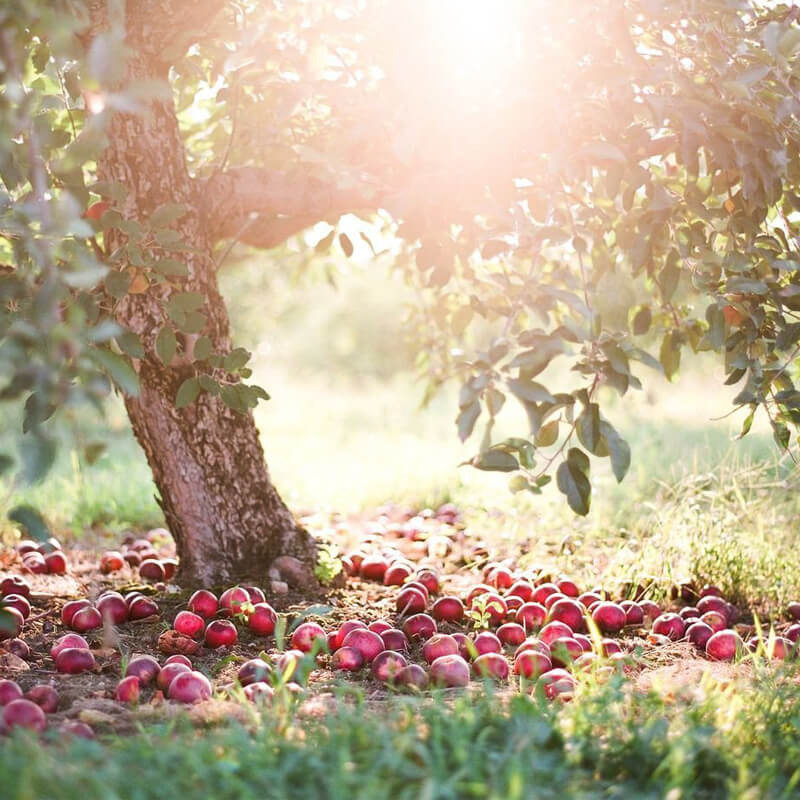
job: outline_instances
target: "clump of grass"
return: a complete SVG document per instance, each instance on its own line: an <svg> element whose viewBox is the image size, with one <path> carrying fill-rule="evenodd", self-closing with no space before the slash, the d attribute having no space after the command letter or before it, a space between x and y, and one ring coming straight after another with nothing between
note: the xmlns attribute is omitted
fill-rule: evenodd
<svg viewBox="0 0 800 800"><path fill-rule="evenodd" d="M519 695L509 698L475 695L435 700L395 697L378 706L351 692L324 715L311 717L295 710L277 726L268 709L250 730L232 723L214 730L197 731L184 720L150 727L128 737L107 737L95 742L56 738L43 745L24 735L13 735L0 750L0 767L7 799L88 797L149 799L170 796L229 798L249 797L438 798L687 797L707 798L742 797L774 798L794 796L800 777L800 686L771 670L755 685L721 688L710 683L680 698L631 691L620 676L603 685L587 685L570 704L550 703L540 698Z"/></svg>

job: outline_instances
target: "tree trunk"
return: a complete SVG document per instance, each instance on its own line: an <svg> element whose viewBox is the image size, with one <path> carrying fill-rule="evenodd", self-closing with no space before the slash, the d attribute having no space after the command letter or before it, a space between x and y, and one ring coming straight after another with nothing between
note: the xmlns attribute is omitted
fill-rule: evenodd
<svg viewBox="0 0 800 800"><path fill-rule="evenodd" d="M182 582L212 587L248 578L264 584L269 564L279 555L295 556L310 566L315 559L313 538L300 528L271 484L252 413L233 412L217 397L203 392L190 406L175 410L176 389L196 371L191 358L192 336L169 365L164 365L155 353L155 339L165 322L164 299L171 293L168 286L155 284L140 292L148 274L128 265L128 274L140 284L115 305L115 319L140 337L146 355L134 363L140 377L140 396L124 398L134 432L148 459L168 526L177 542ZM100 180L121 182L129 191L121 210L124 217L144 221L160 203L184 203L190 211L174 225L192 251L172 253L187 264L190 277L177 279L180 291L201 292L207 300L200 310L208 320L202 333L210 338L217 353L230 351L229 319L217 285L212 249L198 188L187 171L185 153L172 100L150 102L147 114L114 113L108 130L109 144L97 166ZM127 45L132 51L127 63L128 79L167 79L167 67L146 52L144 43L136 40L137 27L129 24ZM126 242L123 235L115 230L106 233L111 252ZM307 569L308 583L313 583L313 572Z"/></svg>

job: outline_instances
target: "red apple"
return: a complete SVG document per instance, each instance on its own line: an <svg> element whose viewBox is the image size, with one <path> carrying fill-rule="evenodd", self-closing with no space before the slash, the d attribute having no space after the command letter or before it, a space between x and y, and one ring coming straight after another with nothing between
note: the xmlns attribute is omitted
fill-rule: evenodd
<svg viewBox="0 0 800 800"><path fill-rule="evenodd" d="M554 669L541 676L537 682L537 687L542 687L546 697L551 700L558 698L565 700L569 699L574 691L576 686L575 679L570 673L563 669Z"/></svg>
<svg viewBox="0 0 800 800"><path fill-rule="evenodd" d="M24 660L28 660L31 654L30 649L26 642L20 638L11 638L13 639L5 640L3 646L6 651Z"/></svg>
<svg viewBox="0 0 800 800"><path fill-rule="evenodd" d="M238 639L238 633L236 627L231 621L224 619L211 621L207 627L204 634L204 642L207 647L214 649L221 647L229 647L235 644Z"/></svg>
<svg viewBox="0 0 800 800"><path fill-rule="evenodd" d="M491 632L487 631L482 631L476 635L472 643L475 652L478 656L489 652L502 653L502 643L498 636Z"/></svg>
<svg viewBox="0 0 800 800"><path fill-rule="evenodd" d="M64 625L70 626L75 613L82 609L92 607L91 601L86 598L67 602L61 609L61 620Z"/></svg>
<svg viewBox="0 0 800 800"><path fill-rule="evenodd" d="M701 615L709 611L715 611L721 614L727 619L729 611L728 605L724 599L717 595L705 595L697 602L697 608Z"/></svg>
<svg viewBox="0 0 800 800"><path fill-rule="evenodd" d="M700 618L700 620L709 626L715 632L723 630L727 627L727 619L725 614L715 611L706 611Z"/></svg>
<svg viewBox="0 0 800 800"><path fill-rule="evenodd" d="M620 632L626 623L626 613L620 606L615 603L604 601L597 605L592 612L592 618L600 630L604 633L610 633L612 634Z"/></svg>
<svg viewBox="0 0 800 800"><path fill-rule="evenodd" d="M583 593L576 599L587 609L595 603L602 602L604 598L599 593L589 592ZM624 608L623 604L620 605Z"/></svg>
<svg viewBox="0 0 800 800"><path fill-rule="evenodd" d="M708 625L703 622L698 620L693 622L686 630L686 637L696 648L705 650L706 644L714 632Z"/></svg>
<svg viewBox="0 0 800 800"><path fill-rule="evenodd" d="M620 606L625 611L626 617L626 625L642 625L644 622L644 612L638 604L629 600L620 602Z"/></svg>
<svg viewBox="0 0 800 800"><path fill-rule="evenodd" d="M138 703L140 695L140 679L135 675L130 675L120 680L115 689L114 698L119 702L130 704L134 704Z"/></svg>
<svg viewBox="0 0 800 800"><path fill-rule="evenodd" d="M708 596L713 596L722 597L722 593L720 589L714 585L707 585L703 587L700 593L701 598Z"/></svg>
<svg viewBox="0 0 800 800"><path fill-rule="evenodd" d="M273 672L272 665L260 658L252 658L242 664L239 668L237 674L237 680L242 687L258 682L266 681Z"/></svg>
<svg viewBox="0 0 800 800"><path fill-rule="evenodd" d="M519 623L511 622L500 626L497 630L497 638L505 645L515 647L522 643L526 637L526 631Z"/></svg>
<svg viewBox="0 0 800 800"><path fill-rule="evenodd" d="M244 687L244 693L247 700L257 705L266 705L274 698L274 688L265 682L256 682Z"/></svg>
<svg viewBox="0 0 800 800"><path fill-rule="evenodd" d="M371 671L374 679L384 683L392 684L396 682L398 674L408 665L404 656L397 652L389 650L385 650L378 654L373 661L371 667Z"/></svg>
<svg viewBox="0 0 800 800"><path fill-rule="evenodd" d="M11 594L21 595L29 599L31 594L31 588L28 582L22 576L12 575L4 578L0 583L0 596L5 596Z"/></svg>
<svg viewBox="0 0 800 800"><path fill-rule="evenodd" d="M787 607L787 612L790 618L794 620L800 620L800 602L790 602Z"/></svg>
<svg viewBox="0 0 800 800"><path fill-rule="evenodd" d="M96 608L104 619L108 618L112 624L118 625L127 621L129 612L128 607L121 595L115 592L110 592L101 596L96 602Z"/></svg>
<svg viewBox="0 0 800 800"><path fill-rule="evenodd" d="M506 566L498 566L491 569L486 575L486 582L497 589L507 589L511 587L514 581L511 571Z"/></svg>
<svg viewBox="0 0 800 800"><path fill-rule="evenodd" d="M123 555L124 560L132 567L138 567L141 563L142 560L140 555L134 551L126 551Z"/></svg>
<svg viewBox="0 0 800 800"><path fill-rule="evenodd" d="M578 598L580 594L579 588L573 581L566 579L561 579L556 582L557 589L565 595L572 598Z"/></svg>
<svg viewBox="0 0 800 800"><path fill-rule="evenodd" d="M551 647L551 659L553 666L565 668L571 664L576 659L582 655L584 651L580 643L571 637L560 637L553 641Z"/></svg>
<svg viewBox="0 0 800 800"><path fill-rule="evenodd" d="M90 650L82 648L63 648L58 654L55 659L55 665L58 672L70 674L78 674L84 672L93 670L96 665L94 656Z"/></svg>
<svg viewBox="0 0 800 800"><path fill-rule="evenodd" d="M169 664L165 664L159 671L156 681L158 688L167 693L172 680L178 675L185 672L190 672L191 668L181 663L174 662Z"/></svg>
<svg viewBox="0 0 800 800"><path fill-rule="evenodd" d="M459 598L452 596L444 596L437 599L433 605L431 610L431 614L436 620L456 623L462 620L464 615L464 608L463 604Z"/></svg>
<svg viewBox="0 0 800 800"><path fill-rule="evenodd" d="M603 638L600 643L602 655L606 657L609 657L622 651L621 647L617 641L607 638Z"/></svg>
<svg viewBox="0 0 800 800"><path fill-rule="evenodd" d="M424 585L430 594L439 594L439 579L436 573L429 569L422 569L417 572L416 581Z"/></svg>
<svg viewBox="0 0 800 800"><path fill-rule="evenodd" d="M388 567L386 560L383 556L375 554L364 557L359 567L359 574L362 579L382 582Z"/></svg>
<svg viewBox="0 0 800 800"><path fill-rule="evenodd" d="M509 587L506 593L506 596L515 596L520 598L525 603L530 602L534 592L534 588L532 584L525 580L517 580Z"/></svg>
<svg viewBox="0 0 800 800"><path fill-rule="evenodd" d="M218 601L216 596L208 590L201 589L193 593L189 599L187 606L190 611L206 619L212 618L216 615L218 608Z"/></svg>
<svg viewBox="0 0 800 800"><path fill-rule="evenodd" d="M488 652L478 656L474 661L472 665L473 674L477 677L482 678L490 678L500 680L507 680L509 675L509 664L505 657L500 654Z"/></svg>
<svg viewBox="0 0 800 800"><path fill-rule="evenodd" d="M122 554L118 551L106 551L101 555L99 567L102 574L109 574L123 569L125 562Z"/></svg>
<svg viewBox="0 0 800 800"><path fill-rule="evenodd" d="M471 607L474 600L482 594L493 593L493 588L485 584L477 584L472 587L466 598L465 605Z"/></svg>
<svg viewBox="0 0 800 800"><path fill-rule="evenodd" d="M292 647L305 653L311 651L316 646L325 646L327 639L325 632L319 624L311 622L305 622L298 626L293 633L291 639Z"/></svg>
<svg viewBox="0 0 800 800"><path fill-rule="evenodd" d="M274 632L277 619L277 614L270 604L264 602L260 602L253 605L253 610L248 617L247 624L251 631L260 636L266 636L270 635Z"/></svg>
<svg viewBox="0 0 800 800"><path fill-rule="evenodd" d="M360 650L349 646L344 646L337 649L332 658L332 667L337 670L354 671L361 669L365 662L365 660Z"/></svg>
<svg viewBox="0 0 800 800"><path fill-rule="evenodd" d="M161 581L165 580L165 570L160 560L153 558L147 558L140 563L139 568L139 574L142 579L152 582Z"/></svg>
<svg viewBox="0 0 800 800"><path fill-rule="evenodd" d="M403 590L408 589L415 589L419 591L424 597L426 601L426 605L430 600L430 595L429 591L425 585L420 582L416 580L406 582L403 586Z"/></svg>
<svg viewBox="0 0 800 800"><path fill-rule="evenodd" d="M63 553L57 550L56 552L48 553L44 558L48 573L58 575L65 574L67 570L67 564L66 559Z"/></svg>
<svg viewBox="0 0 800 800"><path fill-rule="evenodd" d="M137 677L141 685L146 686L155 680L161 668L158 662L154 657L147 655L139 655L133 657L128 663L125 673L125 677L133 676Z"/></svg>
<svg viewBox="0 0 800 800"><path fill-rule="evenodd" d="M665 636L674 641L681 639L684 635L685 631L685 623L678 614L670 613L664 613L654 620L652 629L654 633Z"/></svg>
<svg viewBox="0 0 800 800"><path fill-rule="evenodd" d="M192 638L197 638L203 633L205 626L205 622L202 617L190 611L180 611L176 616L173 625L174 630L183 635Z"/></svg>
<svg viewBox="0 0 800 800"><path fill-rule="evenodd" d="M53 713L57 711L60 699L58 693L54 687L46 684L40 684L33 687L25 693L25 698L37 704L46 713Z"/></svg>
<svg viewBox="0 0 800 800"><path fill-rule="evenodd" d="M412 567L406 563L400 562L396 562L386 569L383 579L384 585L389 586L398 586L403 585L413 572Z"/></svg>
<svg viewBox="0 0 800 800"><path fill-rule="evenodd" d="M406 587L397 595L396 602L396 612L401 616L419 614L424 612L427 606L427 600L425 596L421 591L414 587Z"/></svg>
<svg viewBox="0 0 800 800"><path fill-rule="evenodd" d="M3 707L2 720L4 727L9 730L18 727L30 729L39 732L45 731L46 723L45 712L35 703L23 698L12 701Z"/></svg>
<svg viewBox="0 0 800 800"><path fill-rule="evenodd" d="M548 611L550 610L555 603L561 600L570 599L566 597L567 596L559 592L553 592L544 599L543 604Z"/></svg>
<svg viewBox="0 0 800 800"><path fill-rule="evenodd" d="M435 634L424 643L422 650L423 658L430 664L439 657L458 654L459 650L458 644L454 638L446 634Z"/></svg>
<svg viewBox="0 0 800 800"><path fill-rule="evenodd" d="M79 648L89 650L89 645L85 638L75 633L69 633L59 638L53 645L50 651L50 656L54 661L61 650L69 648Z"/></svg>
<svg viewBox="0 0 800 800"><path fill-rule="evenodd" d="M220 595L219 602L219 610L225 610L230 615L237 615L243 613L243 607L251 604L250 596L246 589L240 586L235 586L226 590Z"/></svg>
<svg viewBox="0 0 800 800"><path fill-rule="evenodd" d="M145 619L159 614L159 608L156 602L150 598L142 596L133 599L128 606L129 618L131 620Z"/></svg>
<svg viewBox="0 0 800 800"><path fill-rule="evenodd" d="M547 672L552 669L552 663L549 657L538 650L532 649L527 649L518 653L515 658L513 668L514 674L523 676L527 679L534 679Z"/></svg>
<svg viewBox="0 0 800 800"><path fill-rule="evenodd" d="M381 636L365 628L356 628L347 633L342 642L342 647L351 647L359 651L367 664L371 663L377 655L385 649L384 641Z"/></svg>
<svg viewBox="0 0 800 800"><path fill-rule="evenodd" d="M59 729L59 732L64 735L75 736L83 739L92 740L96 738L94 731L88 724L76 719L72 719L64 722Z"/></svg>
<svg viewBox="0 0 800 800"><path fill-rule="evenodd" d="M391 628L384 631L380 634L385 650L400 651L406 651L410 648L408 638L402 630Z"/></svg>
<svg viewBox="0 0 800 800"><path fill-rule="evenodd" d="M194 703L210 699L212 692L211 684L204 674L197 671L187 671L179 674L170 682L168 693L169 699L188 704Z"/></svg>
<svg viewBox="0 0 800 800"><path fill-rule="evenodd" d="M580 645L584 652L592 652L593 648L593 643L587 636L577 633L572 636Z"/></svg>
<svg viewBox="0 0 800 800"><path fill-rule="evenodd" d="M22 615L23 619L27 619L29 617L31 610L31 605L27 598L21 595L10 594L3 597L3 607L7 608L11 607L16 609Z"/></svg>
<svg viewBox="0 0 800 800"><path fill-rule="evenodd" d="M178 567L178 561L173 558L161 558L161 564L164 571L164 579L169 582L174 576Z"/></svg>
<svg viewBox="0 0 800 800"><path fill-rule="evenodd" d="M524 605L523 600L519 597L515 595L505 595L504 598L508 611L507 619L514 620L516 612Z"/></svg>
<svg viewBox="0 0 800 800"><path fill-rule="evenodd" d="M395 676L395 682L397 685L415 689L423 689L427 686L429 681L428 676L424 669L420 666L416 664L411 664L400 669Z"/></svg>
<svg viewBox="0 0 800 800"><path fill-rule="evenodd" d="M557 600L550 608L548 616L549 621L558 621L563 623L570 627L572 631L579 631L583 629L584 625L584 609L582 605L574 599L565 598Z"/></svg>
<svg viewBox="0 0 800 800"><path fill-rule="evenodd" d="M173 654L167 658L164 662L165 666L172 663L181 663L185 665L190 668L194 667L193 666L191 661L186 655L180 654Z"/></svg>
<svg viewBox="0 0 800 800"><path fill-rule="evenodd" d="M363 621L354 619L344 621L334 636L334 649L337 649L343 645L346 637L352 630L361 629L367 629L367 627Z"/></svg>
<svg viewBox="0 0 800 800"><path fill-rule="evenodd" d="M557 586L550 582L545 582L536 587L533 593L529 599L534 602L544 604L547 598L550 595L559 591Z"/></svg>
<svg viewBox="0 0 800 800"><path fill-rule="evenodd" d="M476 652L472 639L464 633L459 632L455 632L450 635L457 641L459 649L459 654L466 660L471 660L479 654Z"/></svg>
<svg viewBox="0 0 800 800"><path fill-rule="evenodd" d="M439 686L448 687L463 687L468 685L470 680L470 668L466 661L459 655L452 654L442 656L433 661L430 668L430 678L433 683Z"/></svg>
<svg viewBox="0 0 800 800"><path fill-rule="evenodd" d="M572 637L573 632L571 628L562 622L556 621L551 621L539 631L539 640L550 646L555 639L563 637ZM624 611L622 613L624 618Z"/></svg>
<svg viewBox="0 0 800 800"><path fill-rule="evenodd" d="M82 633L97 629L102 627L103 619L99 611L94 606L87 606L76 611L73 615L70 623L70 627L77 632Z"/></svg>
<svg viewBox="0 0 800 800"><path fill-rule="evenodd" d="M38 543L34 541L30 540L22 540L16 547L16 551L21 557L31 552L38 552ZM0 589L0 595L2 592Z"/></svg>
<svg viewBox="0 0 800 800"><path fill-rule="evenodd" d="M725 661L734 661L743 651L744 647L744 643L737 633L732 630L723 630L715 633L708 639L705 649L708 656L714 660ZM708 595L710 598L714 595Z"/></svg>
<svg viewBox="0 0 800 800"><path fill-rule="evenodd" d="M0 706L6 705L12 701L23 697L23 693L20 687L15 681L8 679L0 679Z"/></svg>
<svg viewBox="0 0 800 800"><path fill-rule="evenodd" d="M648 600L642 600L637 602L644 614L645 618L654 619L661 615L662 612L660 607L652 601Z"/></svg>
<svg viewBox="0 0 800 800"><path fill-rule="evenodd" d="M46 574L48 570L46 562L43 556L38 553L33 552L27 554L23 559L23 567L33 574Z"/></svg>
<svg viewBox="0 0 800 800"><path fill-rule="evenodd" d="M547 610L542 604L533 602L527 602L518 609L515 616L516 621L527 631L537 631L544 625L547 617Z"/></svg>
<svg viewBox="0 0 800 800"><path fill-rule="evenodd" d="M423 613L419 613L410 617L404 622L402 630L410 639L426 640L432 636L437 632L437 628L436 623L433 618Z"/></svg>

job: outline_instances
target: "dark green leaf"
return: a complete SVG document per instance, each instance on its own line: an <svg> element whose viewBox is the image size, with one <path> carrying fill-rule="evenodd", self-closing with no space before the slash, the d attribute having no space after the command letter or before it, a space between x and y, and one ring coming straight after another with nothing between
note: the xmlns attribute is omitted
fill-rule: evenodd
<svg viewBox="0 0 800 800"><path fill-rule="evenodd" d="M181 409L193 403L197 398L201 390L200 382L197 377L191 377L183 381L176 394L175 409Z"/></svg>
<svg viewBox="0 0 800 800"><path fill-rule="evenodd" d="M225 356L224 363L224 369L229 372L235 372L246 365L251 356L250 352L244 348L239 347L233 349L230 353Z"/></svg>
<svg viewBox="0 0 800 800"><path fill-rule="evenodd" d="M194 359L202 361L206 359L213 351L213 346L210 339L206 336L200 336L194 344Z"/></svg>
<svg viewBox="0 0 800 800"><path fill-rule="evenodd" d="M130 331L126 331L116 337L116 341L120 348L124 352L132 358L144 358L144 349L138 336Z"/></svg>
<svg viewBox="0 0 800 800"><path fill-rule="evenodd" d="M618 482L621 482L625 476L630 466L631 460L631 452L628 443L623 439L612 425L606 421L600 422L600 431L607 445L614 474Z"/></svg>
<svg viewBox="0 0 800 800"><path fill-rule="evenodd" d="M576 466L574 462L567 460L560 464L556 473L556 481L558 489L565 495L569 506L578 515L585 516L590 511L591 495L591 485L587 475Z"/></svg>
<svg viewBox="0 0 800 800"><path fill-rule="evenodd" d="M481 470L488 471L499 471L504 472L513 471L519 468L519 464L516 458L509 453L499 450L490 449L474 457L471 462L472 465Z"/></svg>
<svg viewBox="0 0 800 800"><path fill-rule="evenodd" d="M595 454L599 446L601 438L599 407L597 403L589 403L578 417L576 428L579 440L588 451Z"/></svg>
<svg viewBox="0 0 800 800"><path fill-rule="evenodd" d="M542 385L532 380L512 379L507 382L509 390L517 397L521 400L536 403L542 402L551 403L555 403L555 397Z"/></svg>
<svg viewBox="0 0 800 800"><path fill-rule="evenodd" d="M99 348L95 348L90 351L93 358L108 374L124 393L133 396L138 396L139 390L139 383L138 376L125 357L107 350Z"/></svg>
<svg viewBox="0 0 800 800"><path fill-rule="evenodd" d="M480 415L480 403L476 400L463 408L457 417L456 422L459 437L463 443L471 434Z"/></svg>
<svg viewBox="0 0 800 800"><path fill-rule="evenodd" d="M23 436L19 444L21 465L21 479L24 484L29 485L37 483L48 473L55 459L56 453L56 442L38 429Z"/></svg>
<svg viewBox="0 0 800 800"><path fill-rule="evenodd" d="M9 511L8 515L8 519L16 523L22 527L27 536L38 541L45 541L51 534L48 525L39 511L30 505L18 505Z"/></svg>
<svg viewBox="0 0 800 800"><path fill-rule="evenodd" d="M156 338L155 345L156 353L163 364L168 365L173 361L177 348L177 339L172 329L169 325L164 325L159 332Z"/></svg>

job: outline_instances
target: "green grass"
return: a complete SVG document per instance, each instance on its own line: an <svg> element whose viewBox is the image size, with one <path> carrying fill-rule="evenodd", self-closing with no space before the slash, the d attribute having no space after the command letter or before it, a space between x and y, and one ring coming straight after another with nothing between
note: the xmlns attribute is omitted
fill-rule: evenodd
<svg viewBox="0 0 800 800"><path fill-rule="evenodd" d="M519 695L506 703L496 698L460 698L451 703L397 699L379 713L374 705L341 701L323 718L266 712L250 731L234 724L214 730L194 730L181 722L153 727L134 735L91 742L62 740L43 747L24 736L15 736L0 748L0 771L6 800L70 800L76 797L135 800L170 797L257 798L410 798L494 798L506 800L529 798L783 798L797 796L800 773L800 687L766 674L755 688L721 689L708 683L691 688L691 697L667 700L656 694L631 693L620 680L588 688L567 706Z"/></svg>

